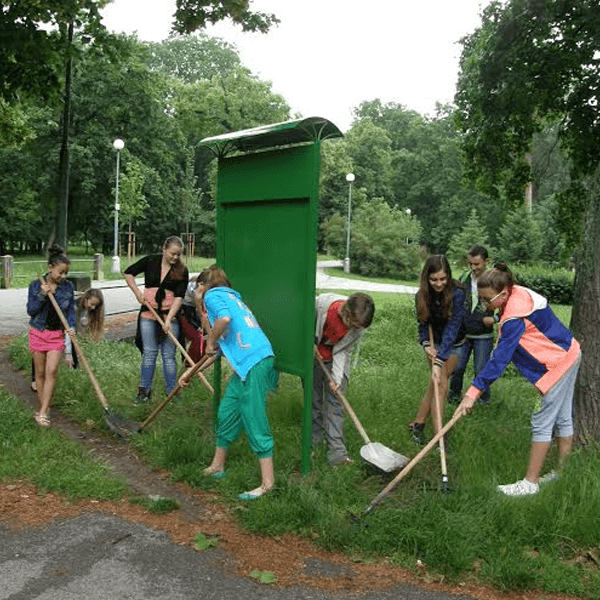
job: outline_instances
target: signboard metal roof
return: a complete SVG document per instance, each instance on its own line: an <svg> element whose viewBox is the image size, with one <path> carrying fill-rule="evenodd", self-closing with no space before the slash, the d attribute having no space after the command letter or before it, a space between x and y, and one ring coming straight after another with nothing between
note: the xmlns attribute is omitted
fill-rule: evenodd
<svg viewBox="0 0 600 600"><path fill-rule="evenodd" d="M319 117L311 117L271 124L206 138L200 141L198 145L208 147L221 158L233 152L253 152L270 149L277 147L311 143L326 139L344 136L338 128L329 120Z"/></svg>

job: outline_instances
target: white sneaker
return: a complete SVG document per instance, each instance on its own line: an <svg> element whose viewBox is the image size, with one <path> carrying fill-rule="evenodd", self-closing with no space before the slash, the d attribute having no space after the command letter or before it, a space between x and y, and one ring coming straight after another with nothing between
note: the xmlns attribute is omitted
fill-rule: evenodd
<svg viewBox="0 0 600 600"><path fill-rule="evenodd" d="M553 470L542 477L539 481L539 485L543 485L545 484L559 479L559 476L557 472Z"/></svg>
<svg viewBox="0 0 600 600"><path fill-rule="evenodd" d="M508 496L522 496L536 494L539 490L539 485L531 482L524 478L523 480L518 481L514 484L500 485L498 486L498 490L504 494Z"/></svg>

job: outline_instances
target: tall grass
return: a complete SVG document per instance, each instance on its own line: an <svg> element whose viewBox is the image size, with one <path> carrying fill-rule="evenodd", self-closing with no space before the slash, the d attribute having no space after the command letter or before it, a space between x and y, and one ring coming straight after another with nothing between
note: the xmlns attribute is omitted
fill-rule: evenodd
<svg viewBox="0 0 600 600"><path fill-rule="evenodd" d="M434 451L415 467L402 484L365 520L368 526L355 523L350 516L361 514L387 482L363 466L358 457L363 442L349 421L346 428L348 449L356 464L350 467L329 468L323 447L313 449L311 473L301 474L301 441L302 389L298 378L283 373L277 393L268 406L275 442L276 490L272 493L234 513L249 531L274 536L290 532L309 537L324 548L344 551L356 560L386 559L392 563L415 569L416 559L423 561L430 576L454 583L477 580L504 590L536 589L596 599L600 598L600 573L592 558L600 548L600 453L597 447L576 448L569 464L559 480L543 487L538 495L524 498L505 498L495 491L498 484L516 481L525 475L530 443L529 419L538 395L512 368L493 386L491 404L478 407L454 426L449 439L448 463L451 492L442 494L439 455ZM377 307L374 323L365 337L358 367L353 371L347 396L372 439L412 457L419 449L411 444L407 427L426 388L430 373L417 340L412 297L373 293ZM213 401L196 381L130 444L152 465L170 470L172 478L202 489L218 490L225 501L239 507L238 493L259 483L258 463L243 438L231 449L228 465L229 478L217 481L201 476L214 450ZM114 411L141 421L153 407L134 407L131 403L138 381L140 354L134 346L124 343L84 344L84 349ZM63 370L59 377L56 406L85 427L104 430L101 408L83 372ZM28 367L23 338L13 345L14 360ZM157 369L154 404L165 392ZM551 450L546 471L557 465L556 449Z"/></svg>

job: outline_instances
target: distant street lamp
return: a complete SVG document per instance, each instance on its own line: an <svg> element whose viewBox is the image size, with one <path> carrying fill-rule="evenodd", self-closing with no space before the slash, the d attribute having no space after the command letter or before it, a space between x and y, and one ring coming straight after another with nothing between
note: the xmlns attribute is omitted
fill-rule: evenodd
<svg viewBox="0 0 600 600"><path fill-rule="evenodd" d="M346 251L346 255L344 261L344 273L350 273L350 246L351 224L351 212L352 190L352 184L355 179L355 175L352 173L348 173L346 176L346 180L349 184L348 208L347 213L347 228Z"/></svg>
<svg viewBox="0 0 600 600"><path fill-rule="evenodd" d="M118 252L118 234L119 212L120 207L118 199L119 187L119 176L120 152L124 147L124 141L118 138L113 141L113 146L117 153L116 166L116 176L115 199L114 237L114 247L112 261L112 273L118 273L121 271L120 264L120 258Z"/></svg>

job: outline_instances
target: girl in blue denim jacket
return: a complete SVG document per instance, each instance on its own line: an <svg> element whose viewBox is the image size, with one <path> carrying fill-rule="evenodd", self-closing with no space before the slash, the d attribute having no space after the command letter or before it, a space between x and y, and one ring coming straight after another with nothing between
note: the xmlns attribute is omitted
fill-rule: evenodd
<svg viewBox="0 0 600 600"><path fill-rule="evenodd" d="M42 427L50 426L49 413L62 352L66 349L68 355L71 355L71 342L69 336L65 336L64 327L48 296L49 291L53 294L70 327L70 332L74 333L76 322L74 292L72 284L66 280L70 266L70 261L60 246L54 245L49 249L48 270L43 283L39 280L33 281L28 288L27 312L31 318L29 322L29 347L33 357L40 410L35 413L35 421Z"/></svg>

